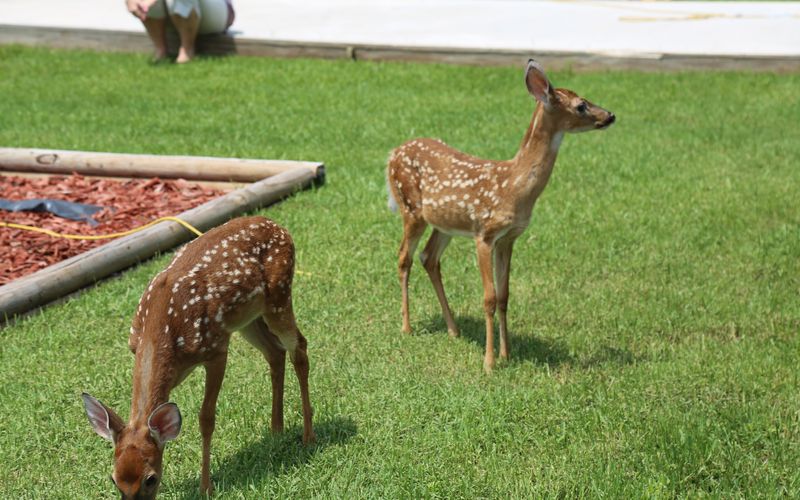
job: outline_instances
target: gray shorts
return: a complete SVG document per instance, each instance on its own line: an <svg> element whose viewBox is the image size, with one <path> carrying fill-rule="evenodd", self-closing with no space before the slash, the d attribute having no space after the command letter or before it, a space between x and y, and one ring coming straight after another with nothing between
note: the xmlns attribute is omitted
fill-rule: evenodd
<svg viewBox="0 0 800 500"><path fill-rule="evenodd" d="M188 18L192 11L196 11L200 19L199 34L224 33L233 21L233 12L232 8L227 0L159 0L148 9L148 17L156 19L162 19L168 14Z"/></svg>

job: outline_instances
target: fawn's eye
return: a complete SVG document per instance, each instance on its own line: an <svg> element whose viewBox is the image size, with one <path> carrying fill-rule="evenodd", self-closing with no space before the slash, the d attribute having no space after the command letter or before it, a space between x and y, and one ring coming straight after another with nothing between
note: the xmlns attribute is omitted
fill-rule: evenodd
<svg viewBox="0 0 800 500"><path fill-rule="evenodd" d="M151 488L155 487L158 482L158 478L155 474L151 474L145 478L144 484L146 488Z"/></svg>
<svg viewBox="0 0 800 500"><path fill-rule="evenodd" d="M585 114L587 110L587 106L585 102L581 102L576 108L576 111L581 114Z"/></svg>

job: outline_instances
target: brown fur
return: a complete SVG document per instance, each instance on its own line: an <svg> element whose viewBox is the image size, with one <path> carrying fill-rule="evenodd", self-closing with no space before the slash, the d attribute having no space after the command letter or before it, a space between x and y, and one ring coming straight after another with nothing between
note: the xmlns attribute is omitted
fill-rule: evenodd
<svg viewBox="0 0 800 500"><path fill-rule="evenodd" d="M210 231L181 249L168 267L154 277L142 297L131 327L129 345L135 356L130 422L126 425L106 406L115 445L114 481L124 498L151 498L158 489L143 487L147 475L154 474L160 479L163 444L154 438L150 420L157 409L169 399L170 392L199 364L206 368L206 392L200 415L203 450L201 486L205 493L212 491L209 473L211 437L214 429L216 400L223 379L231 333L240 329L247 340L260 350L270 365L273 389L272 431L283 430L283 386L285 354L288 350L300 382L304 422L303 443L314 441L308 390L308 362L305 339L296 326L291 299L294 264L294 245L288 232L263 216L236 219Z"/></svg>
<svg viewBox="0 0 800 500"><path fill-rule="evenodd" d="M390 192L402 215L404 234L399 253L399 271L402 295L403 332L411 333L408 306L408 275L416 247L427 225L433 226L433 232L420 258L433 284L451 335L458 336L458 330L447 302L441 279L440 256L454 234L475 238L484 289L484 307L486 319L486 349L484 367L489 372L494 364L493 341L493 320L496 307L500 310L500 356L505 359L509 355L506 321L510 259L514 241L528 226L534 204L549 180L564 133L605 128L615 121L614 115L566 89L553 89L538 64L530 61L526 73L526 83L530 92L539 100L529 127L514 158L504 161L481 159L459 151L436 139L418 139L410 141L391 151L387 167L387 181ZM493 257L497 283L496 292L493 271Z"/></svg>

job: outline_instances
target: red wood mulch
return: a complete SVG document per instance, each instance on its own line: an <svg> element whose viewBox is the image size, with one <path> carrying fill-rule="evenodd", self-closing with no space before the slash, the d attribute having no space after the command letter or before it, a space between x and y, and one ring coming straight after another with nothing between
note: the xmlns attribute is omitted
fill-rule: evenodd
<svg viewBox="0 0 800 500"><path fill-rule="evenodd" d="M0 197L13 200L40 198L55 199L104 206L92 216L99 224L93 228L87 223L62 218L46 213L0 211L0 221L27 225L49 229L61 233L89 235L101 235L133 229L162 216L174 216L224 194L221 190L208 188L182 180L138 179L123 181L86 178L78 175L30 179L14 176L0 176ZM57 238L36 232L0 227L0 287L18 278L113 240L86 241Z"/></svg>

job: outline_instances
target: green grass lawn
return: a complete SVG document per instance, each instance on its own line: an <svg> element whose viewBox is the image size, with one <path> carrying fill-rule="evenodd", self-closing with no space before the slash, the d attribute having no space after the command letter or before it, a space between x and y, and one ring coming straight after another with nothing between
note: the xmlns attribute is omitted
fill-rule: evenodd
<svg viewBox="0 0 800 500"><path fill-rule="evenodd" d="M531 226L515 245L509 317L513 360L484 376L482 291L471 240L455 239L443 258L444 282L463 337L449 339L432 287L418 262L411 271L412 336L402 335L395 259L401 233L400 218L386 209L384 166L389 149L415 136L435 136L473 154L506 159L514 154L534 108L523 82L523 68L482 68L430 65L237 58L199 60L187 66L149 65L145 56L0 47L0 145L122 152L320 160L327 164L328 182L262 212L291 230L299 250L295 302L299 323L308 340L318 445L303 449L297 383L287 371L286 434L269 434L270 392L266 362L239 337L234 338L219 406L211 469L219 498L316 497L452 498L595 497L764 497L800 495L800 383L798 376L800 309L799 75L724 73L648 74L617 72L550 74L556 86L568 87L616 113L619 121L608 131L566 137L550 185L536 206ZM126 346L130 320L147 282L172 256L162 255L69 301L0 330L0 498L112 498L111 446L91 432L78 395L87 390L128 417L133 359ZM203 378L199 371L172 393L184 414L183 434L166 448L163 493L170 498L195 497L199 489L200 445L198 418Z"/></svg>

